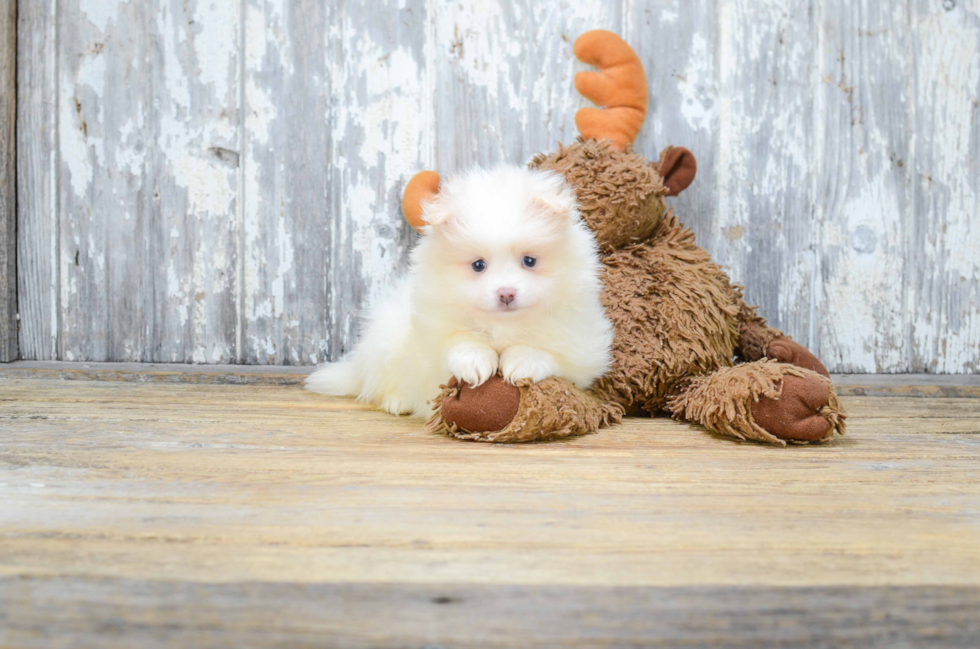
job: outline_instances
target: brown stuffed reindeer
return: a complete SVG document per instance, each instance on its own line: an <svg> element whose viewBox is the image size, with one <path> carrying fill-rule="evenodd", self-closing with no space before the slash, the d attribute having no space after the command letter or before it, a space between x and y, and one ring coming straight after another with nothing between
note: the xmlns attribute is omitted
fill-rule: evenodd
<svg viewBox="0 0 980 649"><path fill-rule="evenodd" d="M719 434L777 444L831 441L835 430L843 435L845 415L824 365L806 349L770 326L743 299L741 286L734 285L666 205L663 197L676 195L692 183L696 172L695 156L684 148L666 147L655 164L631 149L644 120L647 104L647 86L641 62L627 43L609 31L591 31L578 38L573 48L577 58L600 69L575 76L576 89L603 109L583 108L575 117L581 137L573 145L534 157L531 168L559 171L576 191L581 213L596 235L604 267L603 305L615 329L612 367L585 392L559 378L511 385L498 376L474 389L453 379L434 400L434 412L428 427L462 439L498 442L525 442L588 433L621 420L623 415L648 415L663 412L700 424ZM402 204L406 217L415 228L425 224L426 199L438 191L439 177L432 171L419 173L407 186Z"/></svg>

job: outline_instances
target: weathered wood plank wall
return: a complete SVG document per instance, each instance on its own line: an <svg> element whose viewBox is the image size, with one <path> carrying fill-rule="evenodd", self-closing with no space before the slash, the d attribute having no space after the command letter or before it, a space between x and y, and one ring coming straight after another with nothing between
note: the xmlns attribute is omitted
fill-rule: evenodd
<svg viewBox="0 0 980 649"><path fill-rule="evenodd" d="M16 81L16 0L0 0L0 363L18 359L18 335L16 285L16 167L15 163Z"/></svg>
<svg viewBox="0 0 980 649"><path fill-rule="evenodd" d="M400 218L397 198L406 179L421 167L448 173L479 163L520 162L574 136L573 112L584 102L573 92L571 40L589 28L612 28L633 43L648 69L653 107L636 147L651 156L668 143L689 146L700 158L699 181L672 204L775 325L807 344L838 372L978 372L980 360L980 0L615 0L440 3L429 0L305 3L282 0L49 0L20 3L18 126L20 346L23 358L42 359L309 364L341 355L354 341L357 310L403 269L414 236Z"/></svg>

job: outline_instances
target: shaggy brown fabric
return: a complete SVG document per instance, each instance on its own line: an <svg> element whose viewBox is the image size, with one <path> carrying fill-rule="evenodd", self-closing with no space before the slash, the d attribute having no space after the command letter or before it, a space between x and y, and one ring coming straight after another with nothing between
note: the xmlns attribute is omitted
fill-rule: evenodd
<svg viewBox="0 0 980 649"><path fill-rule="evenodd" d="M559 144L558 151L548 155L540 154L533 159L529 167L560 172L576 191L580 212L593 231L600 248L606 252L649 238L661 222L665 209L662 197L667 191L655 168L644 158L628 148L624 151L617 150L608 141L584 140L580 139L568 148Z"/></svg>
<svg viewBox="0 0 980 649"><path fill-rule="evenodd" d="M449 421L443 415L443 409L446 402L456 397L459 388L444 386L442 392L434 401L435 413L426 425L429 430L442 433L465 440L504 443L540 441L590 433L622 420L623 409L615 404L602 402L592 394L578 389L562 379L550 378L538 383L523 381L518 383L520 394L520 406L509 425L500 430L488 431L470 430Z"/></svg>
<svg viewBox="0 0 980 649"><path fill-rule="evenodd" d="M492 432L501 430L509 424L517 413L520 405L521 396L519 388L507 382L498 374L475 388L471 388L466 382L458 382L455 377L451 379L448 385L450 392L441 402L442 414L447 424L473 432Z"/></svg>
<svg viewBox="0 0 980 649"><path fill-rule="evenodd" d="M784 446L786 441L773 433L794 435L800 431L799 420L811 417L815 413L830 423L825 435L815 440L790 439L794 441L829 441L835 429L840 435L845 433L845 414L829 380L813 372L769 359L726 368L712 374L695 378L688 387L670 399L669 408L676 416L696 422L715 432L745 440L750 439ZM796 377L806 382L819 382L828 389L823 394L827 402L812 409L799 408L801 403L808 404L816 399L811 386L794 384L783 404L763 407L766 424L778 423L771 431L756 421L754 411L757 403L764 399L779 403L784 385L783 378L789 376ZM808 422L802 427L810 432L812 424Z"/></svg>
<svg viewBox="0 0 980 649"><path fill-rule="evenodd" d="M748 361L756 361L766 357L766 350L770 341L784 335L781 331L769 327L765 318L759 316L756 312L757 307L747 305L742 296L743 288L735 284L734 289L736 293L739 307L739 342L735 352L739 360Z"/></svg>
<svg viewBox="0 0 980 649"><path fill-rule="evenodd" d="M829 379L830 375L827 369L819 359L803 346L788 337L777 337L770 341L766 348L766 357L774 359L816 372Z"/></svg>
<svg viewBox="0 0 980 649"><path fill-rule="evenodd" d="M652 413L665 407L668 396L689 379L731 365L739 329L736 294L727 277L703 249L695 245L693 233L678 222L673 212L669 212L651 239L604 256L604 280L603 304L614 327L613 362L607 374L596 382L594 390L602 398L619 403L631 414L642 412Z"/></svg>

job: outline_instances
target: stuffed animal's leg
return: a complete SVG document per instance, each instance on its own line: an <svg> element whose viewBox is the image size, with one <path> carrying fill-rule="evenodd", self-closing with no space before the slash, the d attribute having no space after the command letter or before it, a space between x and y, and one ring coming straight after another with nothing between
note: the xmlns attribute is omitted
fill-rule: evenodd
<svg viewBox="0 0 980 649"><path fill-rule="evenodd" d="M739 343L736 350L739 357L747 361L757 361L763 359L773 359L811 370L829 378L829 372L819 359L807 349L778 330L768 326L767 321L756 313L756 307L746 305L741 295L741 287L735 287L739 308Z"/></svg>
<svg viewBox="0 0 980 649"><path fill-rule="evenodd" d="M715 432L741 439L750 439L783 446L788 441L798 443L831 441L835 431L844 435L846 414L829 379L815 372L789 364L769 360L735 365L695 379L687 388L671 399L669 409L678 417L698 423Z"/></svg>
<svg viewBox="0 0 980 649"><path fill-rule="evenodd" d="M590 392L582 391L563 379L551 378L535 383L525 379L514 385L506 382L498 375L474 389L454 378L434 401L434 414L427 424L430 430L447 434L460 439L491 442L526 442L552 439L594 432L602 427L621 422L624 410L618 405L604 402Z"/></svg>

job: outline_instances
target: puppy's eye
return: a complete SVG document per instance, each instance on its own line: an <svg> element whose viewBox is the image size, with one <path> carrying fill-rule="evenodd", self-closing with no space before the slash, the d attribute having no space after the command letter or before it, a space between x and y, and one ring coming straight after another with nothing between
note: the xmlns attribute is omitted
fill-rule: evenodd
<svg viewBox="0 0 980 649"><path fill-rule="evenodd" d="M529 256L523 256L523 266L526 268L533 268L537 262L536 258Z"/></svg>
<svg viewBox="0 0 980 649"><path fill-rule="evenodd" d="M485 261L481 259L479 259L473 262L472 262L471 266L474 272L481 273L486 269L487 265Z"/></svg>

